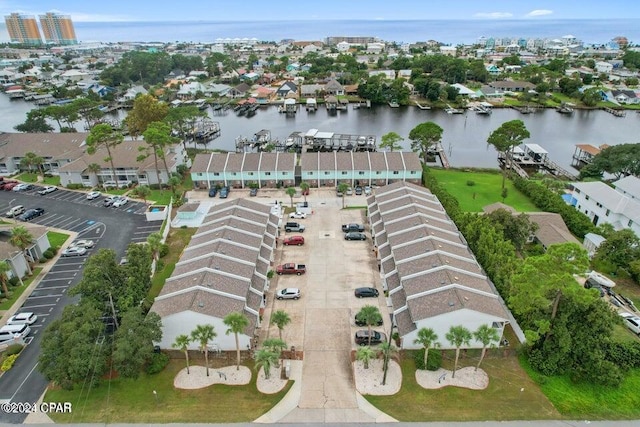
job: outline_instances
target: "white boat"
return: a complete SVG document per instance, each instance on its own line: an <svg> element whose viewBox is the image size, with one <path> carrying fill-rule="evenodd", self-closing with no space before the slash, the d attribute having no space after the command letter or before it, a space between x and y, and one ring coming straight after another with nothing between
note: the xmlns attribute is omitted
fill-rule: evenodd
<svg viewBox="0 0 640 427"><path fill-rule="evenodd" d="M464 111L460 109L456 109L452 107L449 106L449 107L445 109L445 112L448 114L463 114L464 112Z"/></svg>

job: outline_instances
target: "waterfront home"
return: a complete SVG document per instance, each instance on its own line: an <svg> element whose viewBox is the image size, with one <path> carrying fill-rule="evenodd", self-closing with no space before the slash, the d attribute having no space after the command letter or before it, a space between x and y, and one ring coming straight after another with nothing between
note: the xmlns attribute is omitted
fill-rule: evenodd
<svg viewBox="0 0 640 427"><path fill-rule="evenodd" d="M303 84L300 88L300 95L305 98L308 97L316 97L323 92L324 86L320 84Z"/></svg>
<svg viewBox="0 0 640 427"><path fill-rule="evenodd" d="M20 161L24 158L26 153L31 152L43 158L42 168L46 173L58 174L60 167L73 161L80 157L84 151L85 140L89 133L0 133L0 175L5 176L12 175L23 169L20 165Z"/></svg>
<svg viewBox="0 0 640 427"><path fill-rule="evenodd" d="M227 96L231 97L232 98L242 98L246 96L248 91L252 88L248 85L249 84L243 82L236 86L232 88L227 92Z"/></svg>
<svg viewBox="0 0 640 427"><path fill-rule="evenodd" d="M286 81L280 85L276 91L276 96L280 98L284 98L288 96L289 94L293 94L297 95L298 93L298 88L296 84L294 82L290 81Z"/></svg>
<svg viewBox="0 0 640 427"><path fill-rule="evenodd" d="M325 93L325 94L330 95L340 96L345 94L344 89L344 88L337 80L333 79L331 79L324 85L323 89Z"/></svg>
<svg viewBox="0 0 640 427"><path fill-rule="evenodd" d="M614 189L602 182L573 182L572 204L578 210L588 216L595 226L605 223L611 224L616 230L625 229L631 229L640 237L640 178L633 176L628 176L613 183Z"/></svg>
<svg viewBox="0 0 640 427"><path fill-rule="evenodd" d="M240 198L211 207L200 226L183 252L171 276L166 281L159 295L155 299L150 311L158 314L162 322L162 338L158 345L163 349L170 349L178 335L189 335L197 324L212 325L217 333L216 337L208 343L208 351L231 351L237 349L235 335L223 333L229 328L224 324L224 318L231 313L242 313L249 321L247 326L238 336L240 349L251 349L261 323L262 310L264 309L269 282L267 274L273 261L278 231L278 217L270 212L272 207ZM199 343L192 342L188 348L199 349Z"/></svg>
<svg viewBox="0 0 640 427"><path fill-rule="evenodd" d="M494 64L490 64L485 67L487 71L490 75L495 76L499 75L501 72L501 70Z"/></svg>
<svg viewBox="0 0 640 427"><path fill-rule="evenodd" d="M262 104L267 104L271 102L275 98L276 90L263 86L259 86L253 94L257 103Z"/></svg>
<svg viewBox="0 0 640 427"><path fill-rule="evenodd" d="M100 147L92 156L83 151L77 158L59 167L59 173L61 185L77 184L87 187L95 187L101 185L105 182L117 180L119 185L129 185L137 183L144 185L155 185L159 183L167 184L172 173L177 172L177 166L181 165L190 166L190 160L187 155L182 144L176 144L165 148L165 155L168 171L165 168L164 163L160 158L156 169L154 157L151 153L142 161L137 161L140 155L145 154L145 150L149 146L142 140L126 140L109 151L116 170L116 179L114 179L111 167L111 162L104 159L109 158L106 149ZM101 168L97 171L90 171L91 164L96 164Z"/></svg>
<svg viewBox="0 0 640 427"><path fill-rule="evenodd" d="M430 328L438 335L441 348L446 349L454 348L445 338L451 327L461 325L473 332L483 325L489 325L501 336L506 325L511 317L505 304L490 280L484 273L465 241L437 198L427 188L404 182L397 182L376 190L374 195L367 198L367 213L377 254L383 288L388 294L387 302L391 309L393 322L400 337L402 349L419 349L422 345L414 343L420 328ZM482 343L472 338L468 348L483 348Z"/></svg>
<svg viewBox="0 0 640 427"><path fill-rule="evenodd" d="M138 95L144 95L148 93L148 91L141 85L137 85L130 88L124 93L120 99L123 102L133 101Z"/></svg>
<svg viewBox="0 0 640 427"><path fill-rule="evenodd" d="M469 98L476 98L477 96L476 92L459 83L456 83L452 85L451 86L457 89L460 96L466 97Z"/></svg>
<svg viewBox="0 0 640 427"><path fill-rule="evenodd" d="M633 90L612 90L611 93L612 96L615 101L621 104L636 104L640 103L640 99Z"/></svg>
<svg viewBox="0 0 640 427"><path fill-rule="evenodd" d="M496 92L507 93L520 92L524 92L535 89L535 85L529 82L525 81L496 81L488 83L488 86L496 90Z"/></svg>
<svg viewBox="0 0 640 427"><path fill-rule="evenodd" d="M176 95L179 99L184 100L189 99L193 99L200 93L204 94L208 90L202 83L198 82L188 82L190 83L185 83L181 85Z"/></svg>

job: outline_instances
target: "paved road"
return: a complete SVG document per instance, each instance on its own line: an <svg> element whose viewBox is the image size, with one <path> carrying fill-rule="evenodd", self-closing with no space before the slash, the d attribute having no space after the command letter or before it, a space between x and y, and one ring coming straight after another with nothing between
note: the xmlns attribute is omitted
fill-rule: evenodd
<svg viewBox="0 0 640 427"><path fill-rule="evenodd" d="M45 214L34 219L30 223L72 231L78 233L78 238L94 240L95 245L85 256L62 258L58 259L25 302L19 311L30 311L38 314L38 320L27 340L28 344L12 369L0 377L0 401L25 402L36 402L45 389L47 382L37 369L37 361L39 354L39 345L44 328L61 314L64 306L75 301L66 296L68 289L78 283L82 276L82 269L88 256L100 248L112 248L120 256L124 255L129 242L143 242L149 234L160 229L161 221L148 222L143 214L146 208L143 203L130 202L122 208L103 207L104 196L89 202L84 193L65 190L58 190L45 196L37 194L38 188L25 192L0 191L0 212L4 213L14 206L23 205L26 209L40 207L45 209ZM25 416L21 414L0 414L0 422L23 423Z"/></svg>

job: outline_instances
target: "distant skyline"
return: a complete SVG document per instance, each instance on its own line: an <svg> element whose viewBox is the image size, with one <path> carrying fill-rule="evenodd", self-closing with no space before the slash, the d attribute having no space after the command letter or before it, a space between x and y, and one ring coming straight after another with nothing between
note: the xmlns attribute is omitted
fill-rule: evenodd
<svg viewBox="0 0 640 427"><path fill-rule="evenodd" d="M476 0L459 0L446 2L418 0L324 0L320 2L283 0L258 1L246 0L238 3L207 2L200 0L182 0L178 2L162 2L146 0L112 0L108 2L92 2L85 0L0 0L0 12L3 16L14 12L37 15L52 11L70 15L74 22L161 21L257 21L362 19L367 20L449 20L453 19L474 20L519 20L640 18L640 1L620 0L609 0L605 2L593 0L524 0L520 1L506 0L494 0L490 2L480 2Z"/></svg>

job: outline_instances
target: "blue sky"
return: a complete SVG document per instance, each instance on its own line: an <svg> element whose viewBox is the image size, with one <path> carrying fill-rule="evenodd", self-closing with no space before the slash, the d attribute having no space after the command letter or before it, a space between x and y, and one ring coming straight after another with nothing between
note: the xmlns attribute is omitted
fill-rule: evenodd
<svg viewBox="0 0 640 427"><path fill-rule="evenodd" d="M0 0L0 14L5 15L12 12L34 14L55 11L71 15L73 21L212 21L216 20L237 21L299 20L320 19L374 19L391 20L414 19L590 19L640 18L640 0L539 0L494 0L490 1L468 0L394 0L266 0L221 1L187 0L172 1L154 0L115 0L103 1L81 0Z"/></svg>

